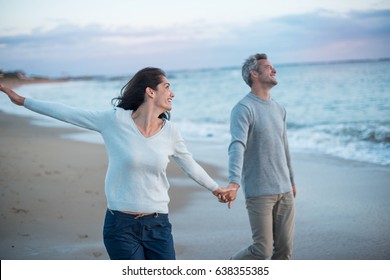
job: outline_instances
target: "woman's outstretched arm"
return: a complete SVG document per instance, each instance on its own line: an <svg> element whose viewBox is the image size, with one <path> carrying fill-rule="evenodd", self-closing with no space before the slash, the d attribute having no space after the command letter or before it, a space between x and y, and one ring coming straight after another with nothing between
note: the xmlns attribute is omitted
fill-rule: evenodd
<svg viewBox="0 0 390 280"><path fill-rule="evenodd" d="M0 84L0 91L4 92L14 104L21 106L25 105L24 104L25 98L22 96L21 96L15 92L11 89L7 87L3 86L5 85Z"/></svg>
<svg viewBox="0 0 390 280"><path fill-rule="evenodd" d="M12 102L20 106L23 106L32 111L52 118L78 126L84 128L100 132L103 127L108 125L105 122L110 120L110 116L113 115L113 110L98 111L92 110L87 110L69 106L63 104L52 102L35 100L30 98L26 98L18 94L11 89L1 84L0 85L0 91L3 91L9 98Z"/></svg>

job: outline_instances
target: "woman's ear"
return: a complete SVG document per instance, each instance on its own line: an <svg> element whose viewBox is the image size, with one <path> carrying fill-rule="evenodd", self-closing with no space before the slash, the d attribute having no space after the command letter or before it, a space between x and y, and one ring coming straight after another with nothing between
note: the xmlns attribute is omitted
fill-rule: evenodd
<svg viewBox="0 0 390 280"><path fill-rule="evenodd" d="M155 94L155 92L152 88L148 87L147 87L145 91L146 95L151 98L154 98Z"/></svg>

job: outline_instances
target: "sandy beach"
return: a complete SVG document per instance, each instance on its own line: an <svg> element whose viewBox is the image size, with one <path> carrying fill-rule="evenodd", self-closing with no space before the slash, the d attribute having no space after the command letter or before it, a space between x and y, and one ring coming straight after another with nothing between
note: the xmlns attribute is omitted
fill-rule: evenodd
<svg viewBox="0 0 390 280"><path fill-rule="evenodd" d="M80 129L41 127L30 124L31 119L0 113L0 207L1 211L0 242L0 260L34 259L45 260L108 260L102 239L102 228L106 205L104 193L104 178L108 160L103 145L64 140L62 135L84 131ZM382 166L338 159L324 156L293 153L293 161L297 186L296 211L296 229L293 258L297 260L390 260L390 168ZM218 203L212 194L185 176L174 163L169 166L168 174L171 184L170 215L178 260L200 259L213 260L228 259L232 253L251 243L251 235L242 192L229 211L225 204ZM227 183L227 148L208 143L186 143L194 156L216 181L222 185Z"/></svg>

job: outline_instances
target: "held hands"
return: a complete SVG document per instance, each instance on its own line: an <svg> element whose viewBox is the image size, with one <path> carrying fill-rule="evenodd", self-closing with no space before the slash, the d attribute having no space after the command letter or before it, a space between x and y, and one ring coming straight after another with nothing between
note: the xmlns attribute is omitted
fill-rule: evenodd
<svg viewBox="0 0 390 280"><path fill-rule="evenodd" d="M24 102L25 98L19 95L11 89L7 87L2 84L0 84L0 91L3 91L9 98L13 103L17 105L22 106L24 105Z"/></svg>
<svg viewBox="0 0 390 280"><path fill-rule="evenodd" d="M237 194L237 190L239 189L239 185L234 183L229 183L229 185L225 188L219 188L212 193L218 198L219 202L224 203L228 203L228 208L231 208L233 202L236 198Z"/></svg>

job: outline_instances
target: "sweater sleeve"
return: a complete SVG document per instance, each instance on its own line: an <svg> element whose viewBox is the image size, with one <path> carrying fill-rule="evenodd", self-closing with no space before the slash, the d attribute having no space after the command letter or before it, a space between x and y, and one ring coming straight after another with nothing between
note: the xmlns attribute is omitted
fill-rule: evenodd
<svg viewBox="0 0 390 280"><path fill-rule="evenodd" d="M251 115L249 109L243 105L239 104L232 109L231 116L230 128L231 134L231 142L228 149L229 159L228 167L229 173L229 182L232 183L241 184L242 171L243 169L244 155L247 145L248 134L249 132Z"/></svg>
<svg viewBox="0 0 390 280"><path fill-rule="evenodd" d="M100 132L101 128L102 116L101 112L97 111L85 110L57 103L44 101L40 101L29 98L25 98L24 106L34 112L48 116L64 122L65 122L84 128Z"/></svg>
<svg viewBox="0 0 390 280"><path fill-rule="evenodd" d="M290 153L289 148L288 140L287 135L287 125L286 116L286 112L284 109L284 136L283 134L284 140L284 145L286 157L289 173L291 185L295 185L294 178L294 174L292 166Z"/></svg>
<svg viewBox="0 0 390 280"><path fill-rule="evenodd" d="M175 161L180 167L186 175L202 186L211 191L215 191L218 187L218 185L207 173L193 158L191 153L188 151L183 139L178 129L174 127L174 147L175 151L173 156L172 156Z"/></svg>

